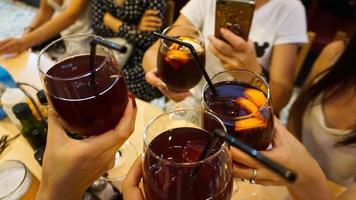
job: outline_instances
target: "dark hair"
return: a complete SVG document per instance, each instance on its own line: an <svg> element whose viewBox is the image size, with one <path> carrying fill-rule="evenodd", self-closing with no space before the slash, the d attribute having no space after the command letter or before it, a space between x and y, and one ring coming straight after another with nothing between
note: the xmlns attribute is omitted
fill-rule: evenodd
<svg viewBox="0 0 356 200"><path fill-rule="evenodd" d="M327 96L325 95L323 99L324 102L328 101L342 93L347 89L354 86L354 95L356 90L356 34L353 34L348 43L344 51L340 57L333 66L319 74L316 79L318 81L305 90L301 92L295 103L295 107L304 108L299 110L299 115L296 116L301 118L304 113L305 109L309 103L313 103L318 96L324 91L331 91ZM354 129L344 138L340 141L335 144L335 146L341 146L348 145L356 143L356 133ZM298 112L295 108L294 110ZM301 119L299 119L301 124Z"/></svg>

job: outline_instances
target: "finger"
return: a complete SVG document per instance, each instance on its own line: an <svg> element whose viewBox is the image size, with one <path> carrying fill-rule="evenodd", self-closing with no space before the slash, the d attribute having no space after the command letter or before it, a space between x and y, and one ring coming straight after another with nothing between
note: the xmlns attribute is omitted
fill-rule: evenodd
<svg viewBox="0 0 356 200"><path fill-rule="evenodd" d="M124 113L118 124L114 129L100 135L86 139L84 140L95 145L101 146L105 149L106 148L117 148L121 146L131 134L134 130L136 115L137 109L135 108L136 106L135 100L131 99L127 105Z"/></svg>
<svg viewBox="0 0 356 200"><path fill-rule="evenodd" d="M1 40L0 43L0 47L5 44L14 39L10 38L7 38L9 39Z"/></svg>
<svg viewBox="0 0 356 200"><path fill-rule="evenodd" d="M132 166L124 180L122 184L123 196L124 199L127 200L139 200L144 199L140 187L139 189L139 184L141 180L142 176L142 158L143 157L139 156Z"/></svg>
<svg viewBox="0 0 356 200"><path fill-rule="evenodd" d="M233 161L236 162L240 163L244 165L252 168L256 168L262 166L255 159L246 154L240 150L234 147L231 147L230 150Z"/></svg>
<svg viewBox="0 0 356 200"><path fill-rule="evenodd" d="M256 168L257 172L256 177L256 183L261 184L266 184L267 182L272 183L274 184L272 185L283 185L285 181L276 174L272 172L265 168ZM251 168L241 165L234 163L232 173L234 177L236 177L244 179L250 181L253 175L253 168Z"/></svg>
<svg viewBox="0 0 356 200"><path fill-rule="evenodd" d="M152 22L161 23L161 19L159 17L153 16L147 16L143 17L143 22Z"/></svg>
<svg viewBox="0 0 356 200"><path fill-rule="evenodd" d="M232 64L230 63L231 59L232 58L226 57L228 56L222 55L224 54L213 47L215 46L209 45L209 47L211 51L219 60L224 67L225 68L230 69L234 68Z"/></svg>
<svg viewBox="0 0 356 200"><path fill-rule="evenodd" d="M233 54L235 50L232 47L232 46L225 42L219 39L214 36L210 35L209 37L208 35L208 38L210 42L211 45L217 50L223 54L228 55L229 55Z"/></svg>
<svg viewBox="0 0 356 200"><path fill-rule="evenodd" d="M163 81L161 80L157 74L157 69L153 69L155 70L152 70L146 73L145 78L148 83L155 87L162 86L160 85L164 85Z"/></svg>
<svg viewBox="0 0 356 200"><path fill-rule="evenodd" d="M153 15L154 16L158 14L159 12L157 10L151 9L147 9L149 10L146 10L144 15Z"/></svg>
<svg viewBox="0 0 356 200"><path fill-rule="evenodd" d="M160 22L148 21L147 22L143 22L145 23L141 26L144 27L159 28L162 24Z"/></svg>
<svg viewBox="0 0 356 200"><path fill-rule="evenodd" d="M2 45L0 45L0 54L17 53L15 52L16 48L16 45L13 43L15 42L9 41L7 42Z"/></svg>
<svg viewBox="0 0 356 200"><path fill-rule="evenodd" d="M161 85L163 86L159 86L158 89L167 97L172 100L176 102L179 102L192 95L193 94L189 91L185 92L179 92L179 93L171 91L170 89L165 86Z"/></svg>
<svg viewBox="0 0 356 200"><path fill-rule="evenodd" d="M229 44L233 46L236 50L241 51L245 51L248 47L248 43L242 38L238 36L229 30L222 27L220 31L222 35L229 43Z"/></svg>

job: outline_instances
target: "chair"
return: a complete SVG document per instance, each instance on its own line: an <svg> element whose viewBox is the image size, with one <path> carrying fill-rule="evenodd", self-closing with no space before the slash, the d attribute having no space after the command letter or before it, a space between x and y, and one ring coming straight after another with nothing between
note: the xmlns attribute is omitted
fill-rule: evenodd
<svg viewBox="0 0 356 200"><path fill-rule="evenodd" d="M300 48L296 58L296 66L294 74L294 78L295 80L298 76L302 66L303 65L306 58L311 47L313 42L314 42L316 35L314 32L309 31L307 34L308 36L308 42L305 44Z"/></svg>

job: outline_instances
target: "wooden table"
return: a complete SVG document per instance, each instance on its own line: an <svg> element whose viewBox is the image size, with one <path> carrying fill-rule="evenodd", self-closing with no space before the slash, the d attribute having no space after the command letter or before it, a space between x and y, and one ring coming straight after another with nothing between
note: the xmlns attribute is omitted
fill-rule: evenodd
<svg viewBox="0 0 356 200"><path fill-rule="evenodd" d="M25 52L14 58L8 59L0 58L0 65L6 68L17 82L18 81L31 83L39 87L41 86L36 66L37 58L36 54L28 52ZM24 138L21 136L14 140L11 144L0 156L0 161L9 160L13 159L22 161L39 180L41 180L41 168L35 160L33 156L34 152ZM239 193L232 198L237 200L242 199L267 200L284 200L291 199L286 188L284 187L274 187L270 186L266 187L240 182L239 186L240 188ZM139 153L142 153L144 128L150 120L163 112L162 110L140 100L137 100L138 110L134 134L130 136L129 141L135 146ZM0 136L5 134L13 136L20 132L20 129L11 123L9 119L0 120ZM333 191L337 193L341 192L344 188L331 183ZM258 191L255 196L249 196L254 191Z"/></svg>

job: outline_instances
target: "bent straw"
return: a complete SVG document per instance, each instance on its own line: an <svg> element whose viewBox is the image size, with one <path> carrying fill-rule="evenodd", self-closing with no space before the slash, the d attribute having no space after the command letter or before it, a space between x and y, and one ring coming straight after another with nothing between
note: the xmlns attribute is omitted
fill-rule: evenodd
<svg viewBox="0 0 356 200"><path fill-rule="evenodd" d="M153 34L165 40L171 41L171 42L179 44L188 48L191 52L197 65L198 65L202 73L210 88L214 96L218 96L218 94L212 82L203 65L200 60L196 51L193 45L190 44L182 41L175 38L170 37L163 34L157 33L158 32L153 32Z"/></svg>
<svg viewBox="0 0 356 200"><path fill-rule="evenodd" d="M126 46L118 45L118 44L107 41L98 37L95 37L90 43L90 64L91 76L90 74L91 79L90 82L91 86L95 86L95 64L96 50L96 46L99 45L103 46L110 49L115 50L121 53L125 53L127 51L127 47Z"/></svg>

